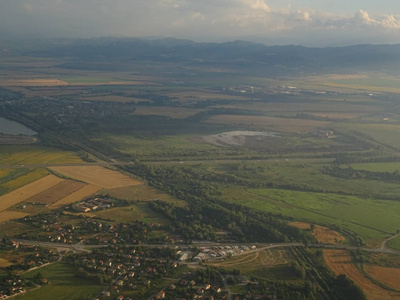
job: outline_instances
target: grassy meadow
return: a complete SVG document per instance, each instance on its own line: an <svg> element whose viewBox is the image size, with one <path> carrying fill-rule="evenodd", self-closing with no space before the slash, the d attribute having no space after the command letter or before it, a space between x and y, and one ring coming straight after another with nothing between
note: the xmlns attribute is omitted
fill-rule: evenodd
<svg viewBox="0 0 400 300"><path fill-rule="evenodd" d="M131 223L137 221L141 221L147 223L152 223L165 225L170 223L165 217L158 213L157 213L150 209L147 203L136 203L126 207L117 207L109 209L96 212L93 213L95 216L104 219L111 220L115 222L127 223Z"/></svg>
<svg viewBox="0 0 400 300"><path fill-rule="evenodd" d="M51 300L55 299L66 300L78 300L86 298L90 295L93 297L104 288L100 286L93 280L84 279L75 277L76 268L62 263L56 263L49 266L33 271L24 274L23 276L29 279L39 272L43 274L43 278L48 278L49 284L45 285L38 289L28 293L27 295L18 296L13 299L20 300L26 299L37 300Z"/></svg>
<svg viewBox="0 0 400 300"><path fill-rule="evenodd" d="M354 233L358 236L362 237L366 242L374 243L391 235L400 227L400 223L398 217L400 213L400 204L396 201L379 200L375 199L341 195L329 193L317 193L293 191L276 189L253 189L234 188L223 191L223 198L231 202L238 203L258 210L270 212L292 218L318 224L335 225Z"/></svg>

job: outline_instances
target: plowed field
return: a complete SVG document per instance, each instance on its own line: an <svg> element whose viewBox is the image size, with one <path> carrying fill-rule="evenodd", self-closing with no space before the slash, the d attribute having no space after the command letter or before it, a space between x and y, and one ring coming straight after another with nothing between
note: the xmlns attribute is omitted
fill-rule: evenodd
<svg viewBox="0 0 400 300"><path fill-rule="evenodd" d="M58 208L62 206L70 204L81 200L94 194L103 188L93 185L89 184L74 192L54 203L49 206L49 208L54 209Z"/></svg>
<svg viewBox="0 0 400 300"><path fill-rule="evenodd" d="M64 198L70 194L80 189L87 184L81 182L70 180L63 180L63 181L45 191L41 192L30 198L26 200L29 202L36 203L51 204L60 200Z"/></svg>

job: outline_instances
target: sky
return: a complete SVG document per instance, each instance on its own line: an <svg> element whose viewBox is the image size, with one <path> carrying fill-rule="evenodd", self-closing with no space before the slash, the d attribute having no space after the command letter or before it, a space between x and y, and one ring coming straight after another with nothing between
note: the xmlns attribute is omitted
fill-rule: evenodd
<svg viewBox="0 0 400 300"><path fill-rule="evenodd" d="M321 47L326 46L338 46L369 43L374 44L388 43L393 44L400 43L400 1L396 0L0 0L0 39L47 38L86 38L104 36L131 37L172 37L203 41L220 42L241 39L262 42L268 45L292 44Z"/></svg>

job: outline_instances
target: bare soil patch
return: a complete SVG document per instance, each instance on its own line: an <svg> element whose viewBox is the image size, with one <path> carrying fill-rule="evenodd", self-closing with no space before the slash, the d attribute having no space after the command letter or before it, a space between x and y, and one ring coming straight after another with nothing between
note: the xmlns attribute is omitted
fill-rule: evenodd
<svg viewBox="0 0 400 300"><path fill-rule="evenodd" d="M344 274L354 281L364 292L369 300L394 299L400 299L400 293L391 292L386 290L375 284L361 273L358 270L351 262L351 258L347 250L324 250L324 256L327 264L332 271L337 275Z"/></svg>
<svg viewBox="0 0 400 300"><path fill-rule="evenodd" d="M202 138L203 141L209 144L217 146L223 146L227 145L236 146L245 146L248 138L253 137L260 139L275 137L278 134L274 132L250 131L231 131L229 132L223 132L219 134L204 136Z"/></svg>
<svg viewBox="0 0 400 300"><path fill-rule="evenodd" d="M104 188L114 188L128 186L139 185L143 183L133 179L128 176L112 170L98 166L60 166L57 167L50 168L57 172L65 175L71 178L77 179L85 182L91 184Z"/></svg>

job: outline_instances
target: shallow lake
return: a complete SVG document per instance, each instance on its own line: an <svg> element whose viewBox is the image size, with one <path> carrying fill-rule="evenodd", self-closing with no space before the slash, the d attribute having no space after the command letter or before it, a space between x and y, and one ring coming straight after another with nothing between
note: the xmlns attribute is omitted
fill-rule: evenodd
<svg viewBox="0 0 400 300"><path fill-rule="evenodd" d="M1 117L0 118L0 134L17 135L23 135L32 136L37 134L38 133L29 128L15 121L9 120L5 118Z"/></svg>

